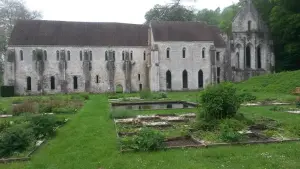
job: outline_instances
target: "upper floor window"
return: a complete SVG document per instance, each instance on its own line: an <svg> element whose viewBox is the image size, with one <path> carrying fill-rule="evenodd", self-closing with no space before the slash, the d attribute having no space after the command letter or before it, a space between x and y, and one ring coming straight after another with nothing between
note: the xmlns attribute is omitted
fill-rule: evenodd
<svg viewBox="0 0 300 169"><path fill-rule="evenodd" d="M248 21L248 31L252 30L251 29L252 24L251 26L252 22L252 21Z"/></svg>
<svg viewBox="0 0 300 169"><path fill-rule="evenodd" d="M131 51L130 56L130 60L133 60L133 51Z"/></svg>
<svg viewBox="0 0 300 169"><path fill-rule="evenodd" d="M115 51L113 51L113 60L115 60Z"/></svg>
<svg viewBox="0 0 300 169"><path fill-rule="evenodd" d="M67 51L67 55L69 62L70 60L70 51Z"/></svg>
<svg viewBox="0 0 300 169"><path fill-rule="evenodd" d="M59 51L56 51L56 56L58 62L59 59Z"/></svg>
<svg viewBox="0 0 300 169"><path fill-rule="evenodd" d="M47 60L47 52L48 51L44 50L44 60Z"/></svg>
<svg viewBox="0 0 300 169"><path fill-rule="evenodd" d="M186 56L186 48L183 48L182 51L182 57L185 58Z"/></svg>
<svg viewBox="0 0 300 169"><path fill-rule="evenodd" d="M144 55L142 56L144 56L144 60L146 60L146 51L144 51Z"/></svg>
<svg viewBox="0 0 300 169"><path fill-rule="evenodd" d="M90 59L92 62L92 51L90 51Z"/></svg>
<svg viewBox="0 0 300 169"><path fill-rule="evenodd" d="M108 58L108 51L105 51L105 59L107 62Z"/></svg>
<svg viewBox="0 0 300 169"><path fill-rule="evenodd" d="M80 51L80 61L82 61L82 51Z"/></svg>
<svg viewBox="0 0 300 169"><path fill-rule="evenodd" d="M22 62L23 58L23 52L24 51L20 50L20 59Z"/></svg>
<svg viewBox="0 0 300 169"><path fill-rule="evenodd" d="M122 51L122 60L125 60L125 53L126 52Z"/></svg>
<svg viewBox="0 0 300 169"><path fill-rule="evenodd" d="M205 58L205 48L203 48L202 51L202 58Z"/></svg>
<svg viewBox="0 0 300 169"><path fill-rule="evenodd" d="M220 61L220 52L216 52L216 61Z"/></svg>
<svg viewBox="0 0 300 169"><path fill-rule="evenodd" d="M170 48L167 48L166 54L166 58L170 58Z"/></svg>

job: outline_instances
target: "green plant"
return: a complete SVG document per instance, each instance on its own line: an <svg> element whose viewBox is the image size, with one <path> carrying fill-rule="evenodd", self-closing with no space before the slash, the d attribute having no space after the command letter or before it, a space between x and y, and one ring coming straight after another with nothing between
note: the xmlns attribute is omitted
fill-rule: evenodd
<svg viewBox="0 0 300 169"><path fill-rule="evenodd" d="M239 95L239 98L241 102L249 102L254 101L258 98L250 93L243 93Z"/></svg>
<svg viewBox="0 0 300 169"><path fill-rule="evenodd" d="M32 130L26 125L16 125L6 129L4 132L0 133L0 157L4 157L9 156L13 153L16 152L21 152L25 150L31 143L33 139Z"/></svg>
<svg viewBox="0 0 300 169"><path fill-rule="evenodd" d="M134 144L133 148L138 151L152 151L164 148L164 139L165 141L164 135L157 131L147 128L142 128L138 133L136 137L134 137Z"/></svg>
<svg viewBox="0 0 300 169"><path fill-rule="evenodd" d="M0 122L0 133L9 127L10 125L9 121L5 120L5 121Z"/></svg>
<svg viewBox="0 0 300 169"><path fill-rule="evenodd" d="M56 117L52 115L35 115L37 116L33 116L30 121L30 126L32 127L34 134L36 138L43 138L48 136L52 136L55 133L54 128L55 126L56 128L57 121Z"/></svg>
<svg viewBox="0 0 300 169"><path fill-rule="evenodd" d="M67 106L69 107L64 107L54 108L52 109L52 113L59 114L70 114L78 112L77 111L77 109L72 107L71 107Z"/></svg>
<svg viewBox="0 0 300 169"><path fill-rule="evenodd" d="M1 102L0 104L0 114L6 114L7 113L7 109Z"/></svg>
<svg viewBox="0 0 300 169"><path fill-rule="evenodd" d="M241 102L240 101L238 96L236 92L236 88L233 87L233 84L229 83L224 83L217 85L213 86L209 86L207 89L202 92L200 100L202 106L198 109L204 109L199 111L201 112L203 117L207 120L218 119L230 118L234 116L237 112L240 107Z"/></svg>
<svg viewBox="0 0 300 169"><path fill-rule="evenodd" d="M165 92L160 92L159 94L160 98L168 98L167 93Z"/></svg>
<svg viewBox="0 0 300 169"><path fill-rule="evenodd" d="M36 113L38 112L38 108L36 103L27 101L25 101L25 102L14 106L12 109L12 114L15 116L17 116L23 113Z"/></svg>
<svg viewBox="0 0 300 169"><path fill-rule="evenodd" d="M145 89L141 91L140 94L140 98L143 99L151 99L152 98L152 94L150 90L149 89Z"/></svg>
<svg viewBox="0 0 300 169"><path fill-rule="evenodd" d="M110 117L113 119L125 118L134 117L135 115L132 110L118 109L113 109L110 114Z"/></svg>
<svg viewBox="0 0 300 169"><path fill-rule="evenodd" d="M228 127L229 128L234 130L232 131L240 131L246 128L247 126L247 125L243 123L244 122L231 118L233 119L223 119L220 124L220 126L221 130Z"/></svg>
<svg viewBox="0 0 300 169"><path fill-rule="evenodd" d="M241 140L242 136L242 134L241 134L233 129L234 128L231 128L227 125L225 125L221 127L221 130L220 139L226 142L237 142Z"/></svg>
<svg viewBox="0 0 300 169"><path fill-rule="evenodd" d="M192 126L192 128L196 130L209 131L213 131L218 129L219 125L219 121L217 120L215 120L207 121L203 119L200 119L196 121L195 122Z"/></svg>
<svg viewBox="0 0 300 169"><path fill-rule="evenodd" d="M283 111L285 109L283 107L277 106L272 106L274 107L270 108L270 111Z"/></svg>

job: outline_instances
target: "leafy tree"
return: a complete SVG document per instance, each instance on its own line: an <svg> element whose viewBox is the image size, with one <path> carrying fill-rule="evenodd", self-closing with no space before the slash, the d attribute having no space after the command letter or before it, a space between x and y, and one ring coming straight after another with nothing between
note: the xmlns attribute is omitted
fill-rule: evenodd
<svg viewBox="0 0 300 169"><path fill-rule="evenodd" d="M196 15L196 20L201 21L205 21L207 24L212 25L218 25L220 22L220 8L218 8L215 10L204 9L199 11L198 12Z"/></svg>

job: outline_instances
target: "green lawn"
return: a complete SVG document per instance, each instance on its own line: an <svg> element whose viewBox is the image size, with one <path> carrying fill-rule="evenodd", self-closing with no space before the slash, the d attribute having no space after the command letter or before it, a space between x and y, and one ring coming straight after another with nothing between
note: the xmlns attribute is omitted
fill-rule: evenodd
<svg viewBox="0 0 300 169"><path fill-rule="evenodd" d="M85 105L81 111L70 117L70 121L62 128L58 132L56 138L52 139L37 152L33 157L31 161L11 164L1 164L0 169L90 169L97 169L101 167L105 169L177 169L212 169L218 168L239 169L244 168L267 169L296 169L300 168L300 163L298 158L300 155L300 143L242 146L223 147L203 149L181 149L147 153L130 153L122 154L118 151L116 135L113 122L109 117L109 107L106 95L94 95ZM240 110L250 115L258 112L263 115L272 114L273 117L291 119L297 117L294 115L273 112L269 112L267 108L251 108L245 107ZM183 100L189 96L181 97L177 93L173 95Z"/></svg>

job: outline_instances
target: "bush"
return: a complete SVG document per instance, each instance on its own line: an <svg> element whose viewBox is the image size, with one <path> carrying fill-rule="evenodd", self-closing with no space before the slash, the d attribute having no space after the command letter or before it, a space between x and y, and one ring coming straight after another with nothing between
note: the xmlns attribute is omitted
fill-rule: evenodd
<svg viewBox="0 0 300 169"><path fill-rule="evenodd" d="M279 111L279 112L284 110L284 108L279 106L275 106L271 108L270 107L270 111Z"/></svg>
<svg viewBox="0 0 300 169"><path fill-rule="evenodd" d="M27 149L27 147L29 147L33 139L32 130L25 125L16 125L14 126L9 128L4 131L0 136L0 156L3 157L9 156L15 152L21 152Z"/></svg>
<svg viewBox="0 0 300 169"><path fill-rule="evenodd" d="M247 125L240 121L235 119L224 119L223 121L222 119L220 126L221 130L228 127L229 128L234 130L235 131L240 131L246 128L247 126Z"/></svg>
<svg viewBox="0 0 300 169"><path fill-rule="evenodd" d="M149 89L145 89L141 91L140 94L140 98L143 99L151 99L152 98L152 94L150 90Z"/></svg>
<svg viewBox="0 0 300 169"><path fill-rule="evenodd" d="M225 124L226 125L221 125L221 130L220 139L226 142L237 142L241 140L242 136L242 134L241 134L237 131L230 127L229 125Z"/></svg>
<svg viewBox="0 0 300 169"><path fill-rule="evenodd" d="M30 121L30 126L32 127L34 134L36 138L43 138L48 136L52 136L55 133L54 128L56 127L57 121L56 116L48 115L36 115L38 116L33 116Z"/></svg>
<svg viewBox="0 0 300 169"><path fill-rule="evenodd" d="M5 107L1 102L0 105L0 114L6 114L7 113L7 109Z"/></svg>
<svg viewBox="0 0 300 169"><path fill-rule="evenodd" d="M160 98L168 98L167 93L163 92L159 93Z"/></svg>
<svg viewBox="0 0 300 169"><path fill-rule="evenodd" d="M12 114L15 116L17 116L24 113L37 113L38 108L36 104L32 102L26 101L24 103L17 105L15 105L12 109Z"/></svg>
<svg viewBox="0 0 300 169"><path fill-rule="evenodd" d="M239 98L241 102L249 102L254 101L258 98L250 93L243 93L239 95Z"/></svg>
<svg viewBox="0 0 300 169"><path fill-rule="evenodd" d="M113 119L119 119L124 118L135 117L135 115L132 110L119 109L115 109L111 111L110 117Z"/></svg>
<svg viewBox="0 0 300 169"><path fill-rule="evenodd" d="M164 134L163 136L160 132L146 128L142 128L134 139L134 149L140 151L152 151L164 148L164 139L165 141Z"/></svg>
<svg viewBox="0 0 300 169"><path fill-rule="evenodd" d="M239 108L241 103L235 89L231 83L224 83L217 85L208 87L205 91L204 89L200 99L201 105L200 109L201 107L203 110L203 115L206 120L219 119L230 118L234 116L237 112Z"/></svg>
<svg viewBox="0 0 300 169"><path fill-rule="evenodd" d="M10 125L9 121L5 121L7 120L0 122L0 134L2 132L10 126Z"/></svg>
<svg viewBox="0 0 300 169"><path fill-rule="evenodd" d="M219 121L215 120L213 120L209 121L209 122L202 119L199 119L201 120L197 120L193 125L192 128L197 130L208 131L213 131L218 129L219 125Z"/></svg>
<svg viewBox="0 0 300 169"><path fill-rule="evenodd" d="M56 108L52 109L52 113L59 114L70 114L78 112L77 111L77 109L76 108L68 107L59 107L61 108Z"/></svg>

